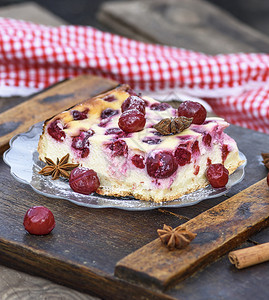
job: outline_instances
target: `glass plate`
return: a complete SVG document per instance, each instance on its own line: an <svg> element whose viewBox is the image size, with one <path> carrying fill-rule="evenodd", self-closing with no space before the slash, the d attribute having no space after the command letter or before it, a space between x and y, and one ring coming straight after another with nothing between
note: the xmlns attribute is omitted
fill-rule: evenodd
<svg viewBox="0 0 269 300"><path fill-rule="evenodd" d="M193 205L203 200L220 196L226 193L234 185L240 182L244 176L244 168L246 164L246 158L244 154L240 152L241 159L245 161L244 165L240 166L230 177L228 182L225 188L214 189L210 185L173 201L158 203L143 201L130 197L119 197L103 196L96 194L88 195L84 195L73 192L69 186L68 180L61 178L55 181L48 177L37 174L45 164L38 159L37 147L39 138L42 131L43 123L37 123L26 132L18 135L11 139L10 144L10 148L4 154L4 161L10 166L12 175L20 182L28 184L38 193L48 197L65 199L78 205L93 208L115 208L127 210L147 210L162 207L180 207Z"/></svg>

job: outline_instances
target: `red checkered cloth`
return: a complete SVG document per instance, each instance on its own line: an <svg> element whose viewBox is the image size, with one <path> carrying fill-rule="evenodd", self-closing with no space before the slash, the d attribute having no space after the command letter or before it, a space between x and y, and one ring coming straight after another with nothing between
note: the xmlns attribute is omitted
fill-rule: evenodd
<svg viewBox="0 0 269 300"><path fill-rule="evenodd" d="M129 84L135 89L147 92L171 91L180 92L205 99L216 113L231 123L263 132L269 133L269 54L246 54L242 53L212 56L179 48L144 43L100 31L91 27L83 26L70 26L50 27L12 19L0 18L0 95L15 94L28 94L47 87L63 79L87 73L101 76Z"/></svg>

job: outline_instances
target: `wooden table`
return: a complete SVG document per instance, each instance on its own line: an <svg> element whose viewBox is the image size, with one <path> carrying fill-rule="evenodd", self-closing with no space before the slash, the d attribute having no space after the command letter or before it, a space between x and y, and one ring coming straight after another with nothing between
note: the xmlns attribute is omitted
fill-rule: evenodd
<svg viewBox="0 0 269 300"><path fill-rule="evenodd" d="M30 186L18 182L11 176L9 168L1 158L0 165L0 220L2 225L0 229L0 260L1 264L52 280L57 283L63 284L75 289L105 298L123 299L140 297L159 298L209 299L213 297L235 298L240 293L248 296L252 293L260 293L261 297L268 295L268 290L263 288L269 283L268 262L239 272L228 262L227 255L225 255L191 277L165 290L148 285L144 286L114 275L118 262L128 255L157 238L156 230L166 224L173 227L180 225L235 195L266 176L267 172L261 161L260 153L269 149L269 140L267 135L231 125L227 131L238 143L239 148L246 156L248 160L245 178L242 182L236 185L225 195L214 199L206 200L194 206L181 208L163 208L147 211L127 211L116 209L98 209L81 207L64 200L48 198L40 195L33 191ZM41 118L44 110L48 113L57 107L52 102L46 103L44 99L52 99L54 94L58 106L60 101L75 101L115 86L115 82L87 76L62 83L5 112L1 116L2 121L12 112L14 121L20 118L24 119L26 114L15 111L27 110L28 103L33 109L33 116L37 117L34 110L34 103L42 103L43 107L39 104L38 110ZM27 209L34 205L44 205L53 211L57 224L51 235L41 237L28 235L22 226L23 217ZM267 241L268 230L267 228L240 246L244 246ZM227 220L232 226L236 225L236 220ZM264 206L265 214L269 216L268 206ZM209 242L212 238L212 231L207 238ZM72 97L68 96L71 90L75 91ZM204 261L208 264L213 260L208 258ZM59 97L63 93L67 97Z"/></svg>
<svg viewBox="0 0 269 300"><path fill-rule="evenodd" d="M244 270L237 270L229 262L226 254L192 276L165 291L143 287L118 278L114 274L115 267L118 261L156 238L156 230L165 223L175 227L179 225L222 202L265 177L267 172L261 161L260 152L269 152L269 140L267 135L231 125L227 131L238 143L239 148L246 156L248 160L245 179L224 196L214 199L204 201L192 207L169 209L159 209L141 212L132 212L114 209L92 209L79 207L64 200L46 198L37 194L29 187L18 182L10 175L9 167L0 159L0 218L1 222L0 235L0 258L2 274L0 278L7 282L11 281L12 274L19 274L23 279L24 273L10 273L7 267L49 279L53 282L47 281L41 281L41 291L31 295L41 296L43 291L51 291L50 297L90 299L88 295L77 292L73 289L108 299L164 298L169 299L266 299L269 295L267 287L269 283L269 272L268 263L261 264ZM45 238L41 237L34 238L25 233L22 223L23 215L31 205L45 205L53 211L57 222L57 226L51 235ZM39 279L35 277L28 277L27 282L20 286L20 280L8 285L9 289L4 295L10 295L15 299L26 297L23 293L24 287L28 294L30 289ZM268 242L269 229L265 228L239 246L243 247L259 243ZM1 100L0 113L19 103L24 102L25 99L14 98L12 104L9 98ZM58 284L66 285L73 290L58 285ZM255 47L253 40L250 47ZM268 41L264 40L261 47ZM5 274L11 277L6 278Z"/></svg>

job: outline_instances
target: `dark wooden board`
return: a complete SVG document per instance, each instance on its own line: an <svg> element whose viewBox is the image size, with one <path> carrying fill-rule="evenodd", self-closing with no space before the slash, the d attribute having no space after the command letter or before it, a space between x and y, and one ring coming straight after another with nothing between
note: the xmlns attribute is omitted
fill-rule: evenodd
<svg viewBox="0 0 269 300"><path fill-rule="evenodd" d="M263 180L237 194L185 223L184 226L188 231L198 234L188 247L180 250L170 251L164 246L159 238L155 240L129 255L117 263L115 270L115 275L128 281L138 282L143 285L154 286L164 289L171 285L188 277L204 266L215 260L219 257L244 241L251 235L259 231L269 225L269 189L266 180Z"/></svg>
<svg viewBox="0 0 269 300"><path fill-rule="evenodd" d="M156 230L165 224L175 227L198 215L204 211L225 200L227 196L206 200L192 207L168 209L158 209L150 211L124 211L116 209L91 209L77 206L65 200L47 198L36 193L28 186L18 182L9 174L9 167L0 159L0 263L33 274L45 277L51 280L106 299L159 298L180 298L183 294L185 299L192 299L193 295L189 294L189 298L185 296L194 284L197 290L206 288L212 284L208 278L201 287L200 283L206 270L164 292L141 286L118 278L114 276L114 270L117 263L126 256L154 240L157 236ZM234 126L231 126L228 130L231 136L236 136L240 148L245 154L250 162L251 169L247 167L245 180L233 188L230 194L235 194L246 187L265 177L266 171L260 160L260 152L269 147L269 141L266 135ZM56 221L56 227L50 235L41 237L32 236L25 232L22 224L24 215L27 209L34 205L45 205L54 213ZM227 281L232 277L228 271L231 266L227 263L223 263L219 266L217 261L213 265L217 264L214 271L217 275L220 267L225 276L219 275L219 280ZM243 282L238 286L247 289L258 289L259 285L269 284L269 273L267 279L257 283L257 277L254 285L250 282L246 288ZM93 86L87 84L88 94L92 92ZM232 296L237 294L235 289L230 292ZM195 298L199 300L199 293L197 293ZM225 292L219 287L220 294Z"/></svg>
<svg viewBox="0 0 269 300"><path fill-rule="evenodd" d="M203 0L150 0L146 1L128 1L108 2L103 4L99 12L99 21L105 25L109 30L113 30L117 33L143 41L164 44L193 50L210 54L228 53L244 51L245 52L268 52L269 44L269 38L265 35L241 22L225 11Z"/></svg>
<svg viewBox="0 0 269 300"><path fill-rule="evenodd" d="M102 78L89 75L83 75L59 84L41 93L36 95L32 98L10 109L5 111L0 114L0 153L1 153L8 148L8 143L11 137L19 133L27 130L32 125L48 118L60 112L64 109L68 108L95 95L113 88L119 83L111 80L103 80Z"/></svg>

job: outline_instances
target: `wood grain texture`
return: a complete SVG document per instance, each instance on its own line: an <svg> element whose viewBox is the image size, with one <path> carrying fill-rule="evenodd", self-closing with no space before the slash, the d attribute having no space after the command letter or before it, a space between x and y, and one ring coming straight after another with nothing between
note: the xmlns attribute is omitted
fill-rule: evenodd
<svg viewBox="0 0 269 300"><path fill-rule="evenodd" d="M38 195L27 186L19 183L9 174L9 169L0 157L0 238L5 243L17 242L21 245L29 245L36 256L32 263L25 262L24 252L17 248L13 252L8 250L6 256L0 256L1 263L13 268L18 268L28 273L33 273L51 279L55 282L81 289L86 286L87 293L96 293L104 299L115 299L123 295L121 299L129 299L127 289L122 294L122 288L117 289L117 281L111 280L114 268L117 261L155 238L156 228L162 227L163 222L172 226L176 226L224 200L224 197L204 201L194 206L175 209L153 211L138 213L128 213L117 210L96 210L81 208L58 199L50 199ZM223 256L219 259L165 293L174 299L206 300L211 299L226 299L263 300L269 298L268 286L269 282L269 262L241 271L235 270L229 263L227 257ZM231 126L228 131L238 141L240 148L248 157L247 173L245 180L231 190L227 196L233 195L265 176L266 171L260 162L259 154L269 147L267 135ZM51 283L44 284L44 292L42 279L27 277L24 273L19 273L21 277L18 281L11 269L9 274L0 277L0 299L7 299L6 295L13 295L14 299L21 299L24 294L24 287L22 283L25 279L31 289L24 299L68 299L67 293L58 285L54 287ZM56 215L57 226L52 239L47 237L37 239L28 235L22 227L23 216L29 206L38 204L49 206ZM241 49L245 51L261 51L260 40L259 36L255 47L255 38L239 34L236 39L229 40L224 46L222 42L215 42L214 51L222 51L222 49ZM55 276L53 270L57 270L57 264L50 270L51 265L43 266L39 256L45 252L53 256L62 254L63 263L71 266L72 271L68 270L63 281L61 270ZM76 265L80 257L88 259L85 267L109 279L104 281L93 280L84 273L79 277L73 278L73 272L80 272ZM118 33L122 33L124 26L129 33L137 29L121 21L122 16L118 19L113 19L113 15L106 16L118 26ZM268 242L269 227L250 238L258 242ZM151 293L136 293L135 287L128 292L138 299L152 299ZM146 29L145 20L156 14L152 12L146 14L140 11L138 23L142 22ZM149 41L154 41L143 34L143 27L141 32L136 32L131 38L137 37ZM180 46L191 45L188 35L183 37ZM45 297L51 287L55 292L52 297ZM175 19L183 17L179 15L172 20L177 30L183 25L176 25ZM110 227L120 233L108 234L107 231ZM249 44L241 41L249 38ZM248 242L239 247L250 246ZM187 25L198 33L194 26ZM4 290L7 283L10 290ZM163 11L168 16L172 12ZM204 43L210 42L206 36ZM237 27L231 29L231 35ZM11 294L14 287L16 294ZM220 37L225 33L219 31ZM160 27L157 23L155 31ZM160 17L160 23L165 21ZM77 295L74 289L72 295ZM131 11L126 16L130 17ZM174 39L179 40L175 35Z"/></svg>
<svg viewBox="0 0 269 300"><path fill-rule="evenodd" d="M16 181L9 173L9 167L0 159L0 225L0 264L46 278L52 281L95 296L99 295L103 299L144 299L171 299L170 296L125 282L114 277L113 272L116 262L131 252L139 248L153 239L157 228L164 222L174 225L185 221L161 212L157 210L144 212L139 211L134 212L111 209L91 209L75 205L67 201L59 199L51 199L37 194L28 186ZM23 226L23 218L27 210L33 205L42 205L47 207L53 212L57 225L50 235L44 236L34 236L27 233ZM138 236L144 225L148 228L143 231L142 238ZM123 227L124 223L128 227Z"/></svg>
<svg viewBox="0 0 269 300"><path fill-rule="evenodd" d="M15 97L10 97L6 98L0 97L0 113L1 113L15 106L20 104L26 100L27 100L27 97L13 96Z"/></svg>
<svg viewBox="0 0 269 300"><path fill-rule="evenodd" d="M230 264L227 255L225 255L195 274L176 285L176 287L168 291L169 295L173 296L178 299L197 300L221 299L224 300L234 299L239 300L249 300L253 299L261 300L268 299L268 290L269 262L264 263L244 270L238 270ZM260 236L261 240L268 241L269 228L268 227L255 236ZM248 247L254 244L246 243L241 244L239 248Z"/></svg>
<svg viewBox="0 0 269 300"><path fill-rule="evenodd" d="M140 283L149 286L154 286L164 289L178 281L182 280L191 275L202 267L212 262L231 249L237 246L250 236L269 224L269 190L265 179L245 190L192 219L183 225L187 230L197 234L197 236L188 247L175 251L170 251L157 239L133 253L129 255L117 263L115 270L115 275L123 279Z"/></svg>
<svg viewBox="0 0 269 300"><path fill-rule="evenodd" d="M72 289L55 284L48 280L33 276L1 266L0 267L0 299L17 300L26 300L33 299L45 300L49 299L58 300L62 299L67 300L95 300L100 299L86 294L84 294L79 292Z"/></svg>
<svg viewBox="0 0 269 300"><path fill-rule="evenodd" d="M239 21L223 10L203 0L150 0L148 1L136 1L105 3L101 8L98 16L100 21L109 28L128 37L148 42L158 43L180 47L210 54L227 53L243 51L248 52L268 52L269 44L269 38L265 35L255 30Z"/></svg>
<svg viewBox="0 0 269 300"><path fill-rule="evenodd" d="M0 114L0 153L1 153L8 148L8 143L11 137L21 132L27 131L29 127L38 122L45 120L66 109L95 95L113 88L119 84L117 82L110 80L105 80L100 77L96 77L89 75L83 75L61 83L60 83L53 87L14 107Z"/></svg>
<svg viewBox="0 0 269 300"><path fill-rule="evenodd" d="M116 209L91 209L77 206L65 200L47 198L36 193L28 186L16 181L10 174L9 168L0 158L0 263L6 266L46 278L52 281L92 295L97 295L103 299L195 299L210 299L210 295L227 295L227 286L231 286L230 280L233 275L230 271L230 263L224 261L212 263L209 267L214 270L209 275L207 269L164 292L141 286L118 278L114 276L115 264L126 256L154 240L157 236L156 230L166 224L175 227L209 209L227 199L227 196L206 200L192 207L188 207L147 211L124 211ZM265 177L266 169L260 162L259 154L269 147L269 141L264 134L234 126L227 129L229 134L237 139L241 151L246 155L249 160L245 180L230 190L229 195L235 194L246 187ZM24 215L28 208L34 205L43 205L49 208L54 214L56 221L56 227L50 235L42 237L31 236L24 229L22 224ZM259 281L259 276L254 276L251 270L247 270L247 276L242 278L254 277L247 287L248 291L252 289L261 289L265 282L269 284L266 280ZM243 280L229 289L229 295L234 298L239 288L244 292L246 288ZM269 277L269 273L260 265L260 270ZM212 287L212 277L218 278ZM225 282L224 288L218 285L218 282ZM196 290L195 294L192 293L192 287ZM265 289L262 296L267 295ZM42 95L38 95L43 99Z"/></svg>
<svg viewBox="0 0 269 300"><path fill-rule="evenodd" d="M20 269L31 266L30 274L35 274L38 270L41 277L46 277L51 280L63 285L67 285L74 289L94 295L98 295L102 297L102 299L128 299L132 300L139 299L157 299L172 300L170 296L164 294L159 291L149 290L145 288L122 281L114 277L99 271L95 269L91 269L84 265L78 264L74 265L70 262L64 261L59 258L61 257L52 257L42 251L34 251L29 247L20 247L20 245L15 243L8 243L2 240L0 243L1 263L4 259L6 264L11 258L17 265L13 268ZM42 264L42 271L39 269Z"/></svg>

